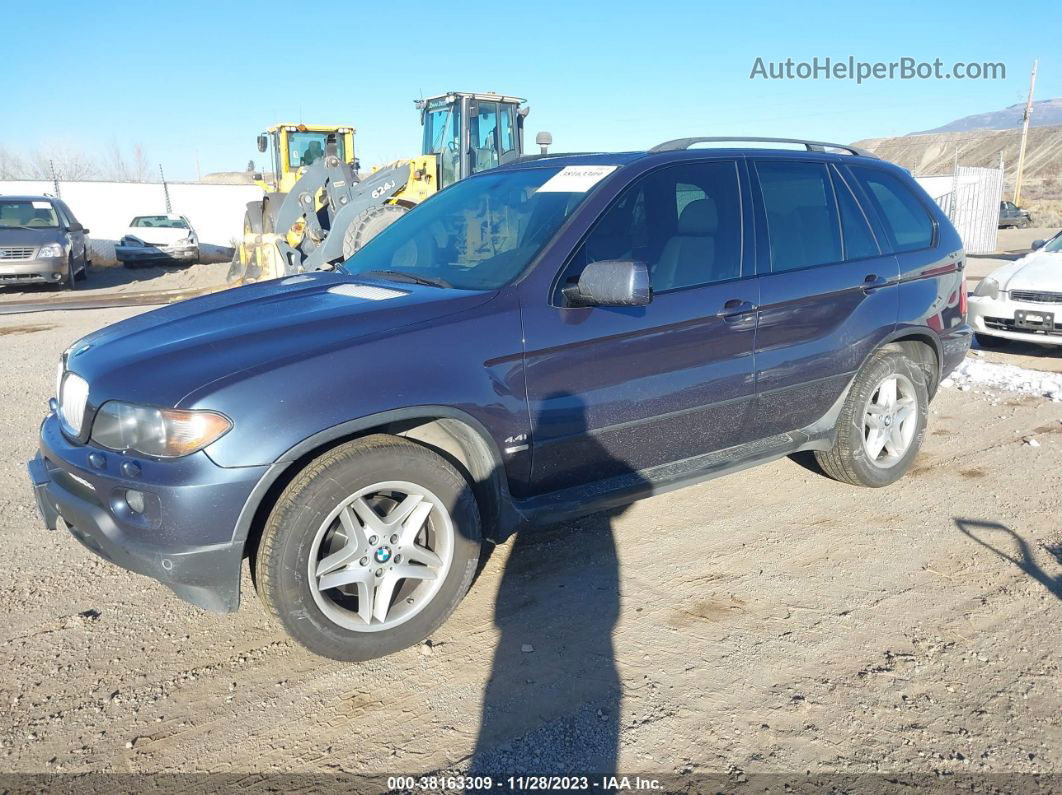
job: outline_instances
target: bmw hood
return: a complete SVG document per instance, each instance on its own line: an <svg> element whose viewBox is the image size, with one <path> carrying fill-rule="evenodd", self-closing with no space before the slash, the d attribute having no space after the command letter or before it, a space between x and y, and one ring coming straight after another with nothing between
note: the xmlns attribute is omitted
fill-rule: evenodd
<svg viewBox="0 0 1062 795"><path fill-rule="evenodd" d="M495 294L371 280L334 273L313 273L249 285L181 302L121 321L82 338L67 350L67 368L87 379L92 406L113 399L180 408L183 399L217 381L250 372L262 372L291 361L322 355L472 308L490 300Z"/></svg>
<svg viewBox="0 0 1062 795"><path fill-rule="evenodd" d="M1056 253L1041 251L1033 252L993 272L990 276L1000 284L1000 289L1005 291L1018 290L1029 290L1053 292L1062 292L1062 252Z"/></svg>

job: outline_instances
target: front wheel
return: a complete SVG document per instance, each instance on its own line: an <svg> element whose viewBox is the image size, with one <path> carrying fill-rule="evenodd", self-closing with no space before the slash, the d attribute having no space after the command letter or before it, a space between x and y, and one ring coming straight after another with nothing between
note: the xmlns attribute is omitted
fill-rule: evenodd
<svg viewBox="0 0 1062 795"><path fill-rule="evenodd" d="M59 282L60 289L71 290L76 290L77 272L75 268L73 253L68 256L68 262L66 268L66 272Z"/></svg>
<svg viewBox="0 0 1062 795"><path fill-rule="evenodd" d="M824 471L835 479L855 485L881 487L893 483L907 472L919 450L925 434L929 402L925 371L901 351L883 350L875 353L866 363L854 380L837 422L835 443L829 451L816 451L816 459Z"/></svg>
<svg viewBox="0 0 1062 795"><path fill-rule="evenodd" d="M295 640L316 654L342 661L361 661L392 653L425 639L444 622L468 590L478 562L481 543L479 510L469 484L445 459L419 444L393 436L374 435L343 444L310 463L283 492L266 523L255 562L256 586L267 607Z"/></svg>

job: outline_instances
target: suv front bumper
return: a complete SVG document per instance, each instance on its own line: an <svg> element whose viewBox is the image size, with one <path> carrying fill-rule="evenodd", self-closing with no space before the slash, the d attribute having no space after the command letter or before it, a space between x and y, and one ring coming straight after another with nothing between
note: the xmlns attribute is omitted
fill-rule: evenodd
<svg viewBox="0 0 1062 795"><path fill-rule="evenodd" d="M238 608L244 539L234 538L234 529L248 497L267 467L219 468L202 452L170 461L134 458L98 448L71 444L61 432L54 412L42 422L39 453L26 464L41 516L49 530L64 526L82 544L101 557L131 571L151 577L172 589L182 599L213 612L233 612ZM125 496L130 489L146 494L144 513L132 513ZM123 465L133 463L138 477L124 476Z"/></svg>

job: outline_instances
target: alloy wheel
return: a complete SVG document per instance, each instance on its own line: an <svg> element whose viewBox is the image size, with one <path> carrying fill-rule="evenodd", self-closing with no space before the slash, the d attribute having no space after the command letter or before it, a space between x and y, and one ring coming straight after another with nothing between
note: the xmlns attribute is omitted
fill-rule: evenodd
<svg viewBox="0 0 1062 795"><path fill-rule="evenodd" d="M361 632L371 632L391 629L409 620L427 606L440 588L451 565L454 549L454 526L449 513L438 497L424 487L406 481L386 481L363 488L343 501L331 511L319 528L311 545L308 562L309 582L314 601L327 617L344 628Z"/></svg>
<svg viewBox="0 0 1062 795"><path fill-rule="evenodd" d="M872 393L865 406L863 420L864 449L869 460L878 467L887 468L894 466L906 455L914 439L918 423L918 407L917 394L913 384L908 377L894 372L882 380Z"/></svg>

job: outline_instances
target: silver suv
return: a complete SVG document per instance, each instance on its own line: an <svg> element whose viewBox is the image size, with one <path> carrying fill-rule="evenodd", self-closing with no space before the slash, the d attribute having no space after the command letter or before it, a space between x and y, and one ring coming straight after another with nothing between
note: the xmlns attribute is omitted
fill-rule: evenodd
<svg viewBox="0 0 1062 795"><path fill-rule="evenodd" d="M88 232L77 220L67 205L61 200L43 196L0 196L0 285L16 283L51 283L66 289L74 289L76 280L85 277L90 263L86 239Z"/></svg>

